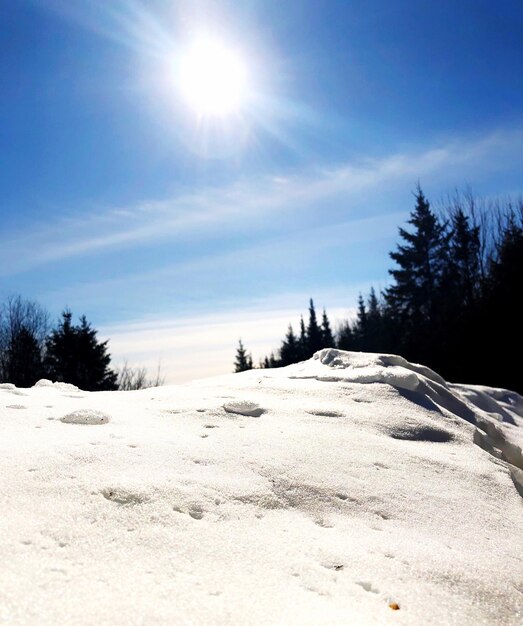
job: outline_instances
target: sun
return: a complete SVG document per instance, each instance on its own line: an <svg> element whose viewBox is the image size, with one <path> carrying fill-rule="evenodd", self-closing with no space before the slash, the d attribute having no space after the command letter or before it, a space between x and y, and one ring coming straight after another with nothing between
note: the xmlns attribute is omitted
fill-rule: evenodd
<svg viewBox="0 0 523 626"><path fill-rule="evenodd" d="M223 117L231 115L240 110L245 101L247 92L247 70L241 54L216 39L206 36L195 40L186 50L181 59L179 69L179 88L183 98L189 107L198 115L208 117Z"/></svg>

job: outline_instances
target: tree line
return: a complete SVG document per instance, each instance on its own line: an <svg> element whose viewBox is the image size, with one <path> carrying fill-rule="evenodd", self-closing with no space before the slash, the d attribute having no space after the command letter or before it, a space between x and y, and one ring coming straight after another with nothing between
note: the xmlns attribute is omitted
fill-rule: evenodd
<svg viewBox="0 0 523 626"><path fill-rule="evenodd" d="M24 299L20 296L9 296L0 308L0 382L8 382L20 387L30 387L43 377L54 381L71 383L86 391L121 390L138 389L163 383L159 370L155 379L148 379L145 368L132 368L126 363L120 368L115 370L110 367L111 358L108 349L108 341L99 341L96 331L83 315L77 324L73 323L72 312L66 309L55 326L51 327L49 313L36 302Z"/></svg>
<svg viewBox="0 0 523 626"><path fill-rule="evenodd" d="M315 350L330 346L350 350L399 354L411 361L423 363L436 370L448 380L504 387L523 392L523 384L517 364L522 350L520 295L523 284L523 199L478 203L470 193L459 194L435 212L419 186L415 192L415 205L408 221L408 227L399 229L400 242L390 256L395 265L389 270L390 284L378 293L372 287L367 297L359 296L355 320L344 320L333 334L325 309L319 325L311 299L307 326L302 317L298 336L290 326L278 350L261 361L260 367L278 367L309 358ZM235 370L249 369L241 359L238 349Z"/></svg>

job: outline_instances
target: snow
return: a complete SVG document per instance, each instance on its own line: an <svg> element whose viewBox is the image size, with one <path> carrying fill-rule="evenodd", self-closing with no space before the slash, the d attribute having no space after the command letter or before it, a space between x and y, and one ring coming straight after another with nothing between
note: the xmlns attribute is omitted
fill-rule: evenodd
<svg viewBox="0 0 523 626"><path fill-rule="evenodd" d="M61 418L61 422L66 423L75 424L96 425L108 423L110 420L110 416L100 411L89 409L79 409L81 410L74 411L65 415Z"/></svg>
<svg viewBox="0 0 523 626"><path fill-rule="evenodd" d="M39 384L30 390L0 385L0 511L0 623L12 625L69 623L106 625L171 624L355 624L456 624L521 625L523 621L523 399L512 391L449 384L432 371L396 356L324 350L307 362L275 370L260 370L138 392L89 393L58 384Z"/></svg>

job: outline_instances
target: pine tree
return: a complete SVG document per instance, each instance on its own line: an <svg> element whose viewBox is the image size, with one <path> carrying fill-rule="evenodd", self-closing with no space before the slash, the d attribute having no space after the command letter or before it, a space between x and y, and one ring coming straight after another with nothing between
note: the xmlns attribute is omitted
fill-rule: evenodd
<svg viewBox="0 0 523 626"><path fill-rule="evenodd" d="M116 390L117 386L117 374L109 368L110 362L110 356L107 351L107 341L99 342L97 338L97 331L91 327L84 315L80 319L80 324L76 326L72 324L72 313L67 310L62 313L62 320L56 329L52 331L46 343L47 352L44 363L47 375L54 380L73 384L86 391Z"/></svg>
<svg viewBox="0 0 523 626"><path fill-rule="evenodd" d="M279 362L280 366L286 366L300 361L300 350L299 341L295 334L291 325L289 324L288 330L284 340L283 341L280 350L280 357Z"/></svg>
<svg viewBox="0 0 523 626"><path fill-rule="evenodd" d="M412 233L400 227L399 233L406 243L398 246L397 251L389 254L399 267L388 271L394 279L394 284L386 291L387 302L402 320L415 326L434 322L436 315L436 308L445 265L448 258L448 235L446 231L446 225L441 223L433 212L420 187L418 187L416 195L416 205L408 222L415 228Z"/></svg>
<svg viewBox="0 0 523 626"><path fill-rule="evenodd" d="M311 297L309 307L309 320L307 328L307 358L309 358L317 351L322 349L323 345L322 346L323 341L321 329L318 324L313 301Z"/></svg>
<svg viewBox="0 0 523 626"><path fill-rule="evenodd" d="M362 295L360 292L358 299L358 310L356 319L353 330L354 339L356 348L363 351L367 350L368 326L368 316L366 306Z"/></svg>
<svg viewBox="0 0 523 626"><path fill-rule="evenodd" d="M356 349L355 346L355 339L353 331L349 322L345 321L339 329L337 333L337 347L342 350L352 351Z"/></svg>
<svg viewBox="0 0 523 626"><path fill-rule="evenodd" d="M371 289L367 302L366 323L365 351L376 352L384 351L385 349L383 338L382 319L382 314L380 305L373 286Z"/></svg>
<svg viewBox="0 0 523 626"><path fill-rule="evenodd" d="M321 330L322 338L322 344L323 348L335 348L335 342L333 334L331 329L330 324L325 308L323 309Z"/></svg>
<svg viewBox="0 0 523 626"><path fill-rule="evenodd" d="M300 316L300 334L298 342L299 344L299 360L305 360L309 358L308 351L308 343L307 334L304 321L303 316Z"/></svg>
<svg viewBox="0 0 523 626"><path fill-rule="evenodd" d="M471 227L469 217L459 208L452 214L449 246L450 250L448 267L447 286L451 289L453 297L466 307L472 306L479 296L481 276L481 257L480 228L477 224Z"/></svg>
<svg viewBox="0 0 523 626"><path fill-rule="evenodd" d="M482 336L482 344L477 359L482 376L487 380L489 385L505 387L523 393L523 385L519 369L513 366L512 360L508 358L509 354L516 356L523 352L523 336L521 332L521 314L520 295L523 282L523 200L519 206L519 212L504 216L505 223L499 226L501 232L497 236L495 256L490 260L482 315L484 326L494 330ZM481 370L483 361L488 361L485 365L491 369L487 372ZM488 359L483 359L484 355L488 355Z"/></svg>
<svg viewBox="0 0 523 626"><path fill-rule="evenodd" d="M235 364L235 373L241 372L253 369L252 356L246 352L241 339L240 338L239 343L236 355Z"/></svg>
<svg viewBox="0 0 523 626"><path fill-rule="evenodd" d="M263 369L268 369L271 367L270 360L268 356L265 356L263 360L260 364L260 367Z"/></svg>
<svg viewBox="0 0 523 626"><path fill-rule="evenodd" d="M400 228L400 235L405 243L389 254L398 267L389 271L395 281L385 293L388 314L391 316L388 324L395 338L395 351L410 360L425 363L443 373L442 367L446 361L445 348L444 293L445 274L449 256L447 224L440 221L433 212L421 189L418 187L416 195L416 205L408 222L413 226L413 232Z"/></svg>

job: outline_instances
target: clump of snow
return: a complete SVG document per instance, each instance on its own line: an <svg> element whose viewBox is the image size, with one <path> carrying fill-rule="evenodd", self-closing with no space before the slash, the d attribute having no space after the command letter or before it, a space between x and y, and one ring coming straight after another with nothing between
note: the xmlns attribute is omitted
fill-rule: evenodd
<svg viewBox="0 0 523 626"><path fill-rule="evenodd" d="M247 416L256 417L260 417L265 411L256 403L244 400L240 400L225 403L223 407L226 412L236 414Z"/></svg>
<svg viewBox="0 0 523 626"><path fill-rule="evenodd" d="M94 425L105 424L110 421L110 416L100 410L86 409L82 409L66 414L59 420L64 423L75 424Z"/></svg>
<svg viewBox="0 0 523 626"><path fill-rule="evenodd" d="M0 383L0 389L7 390L12 390L16 389L16 386L14 384L10 383Z"/></svg>
<svg viewBox="0 0 523 626"><path fill-rule="evenodd" d="M273 370L256 370L193 383L128 393L58 394L54 383L26 390L23 410L13 410L12 390L0 395L0 499L0 551L5 556L0 567L0 622L12 625L69 623L126 625L191 623L197 625L270 625L401 624L405 626L468 624L521 626L523 615L523 533L522 397L504 390L449 384L431 370L396 356L324 350L307 362ZM55 415L74 416L73 423L105 423L103 430L62 425Z"/></svg>
<svg viewBox="0 0 523 626"><path fill-rule="evenodd" d="M48 379L41 379L35 383L34 386L35 388L42 387L53 387L54 384L53 381L52 381Z"/></svg>
<svg viewBox="0 0 523 626"><path fill-rule="evenodd" d="M60 391L79 391L78 387L72 384L63 382L54 382L50 380L46 379L41 379L35 383L34 387L38 388L45 387L52 387Z"/></svg>

